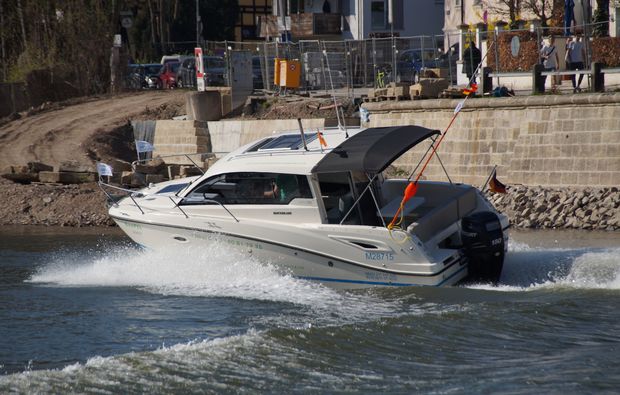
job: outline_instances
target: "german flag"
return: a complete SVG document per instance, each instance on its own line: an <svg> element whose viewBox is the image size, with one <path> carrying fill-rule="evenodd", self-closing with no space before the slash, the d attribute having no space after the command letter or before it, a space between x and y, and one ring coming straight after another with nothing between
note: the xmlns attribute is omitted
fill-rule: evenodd
<svg viewBox="0 0 620 395"><path fill-rule="evenodd" d="M507 193L507 191L506 186L497 179L496 174L496 170L494 170L491 178L489 182L489 190L495 193Z"/></svg>
<svg viewBox="0 0 620 395"><path fill-rule="evenodd" d="M472 83L469 88L465 88L462 93L467 96L468 96L475 93L477 90L478 86L476 83Z"/></svg>
<svg viewBox="0 0 620 395"><path fill-rule="evenodd" d="M327 144L324 138L323 137L322 133L319 130L318 134L318 138L321 146L325 148L327 148Z"/></svg>

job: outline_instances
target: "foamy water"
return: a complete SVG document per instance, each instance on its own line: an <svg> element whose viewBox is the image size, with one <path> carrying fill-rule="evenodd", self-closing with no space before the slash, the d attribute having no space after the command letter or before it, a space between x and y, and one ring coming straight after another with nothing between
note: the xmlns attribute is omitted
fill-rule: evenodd
<svg viewBox="0 0 620 395"><path fill-rule="evenodd" d="M24 296L25 311L43 311L43 318L58 314L57 326L69 325L77 334L106 321L119 343L136 341L128 334L142 331L149 336L177 331L182 340L189 327L195 329L183 340L110 355L95 351L81 360L70 347L58 360L74 360L56 369L38 369L37 350L58 348L50 326L36 327L36 316L28 326L14 326L14 332L33 331L18 342L32 342L32 360L22 372L0 376L0 392L90 392L107 393L140 392L266 392L289 393L356 391L369 393L402 392L521 392L533 389L523 384L534 381L539 392L591 392L596 388L618 388L620 378L602 372L620 370L620 362L613 351L620 341L613 329L620 325L620 316L613 307L620 301L620 248L561 247L553 243L542 247L511 241L499 287L481 285L443 289L426 288L388 289L349 292L337 291L313 282L296 279L266 262L259 262L217 242L202 250L178 248L164 252L145 251L120 245L104 253L93 254L87 250L52 255L26 279L30 291L12 296L12 301ZM45 313L57 292L63 300L74 297L78 300L62 310ZM98 350L96 337L90 345L88 334L75 340L75 348ZM116 315L117 323L105 315L118 309L133 309L144 314ZM183 306L202 306L180 315L174 309ZM197 320L177 326L175 320L188 320L187 314L195 314ZM101 307L89 307L90 300L101 301ZM33 290L45 291L39 300Z"/></svg>
<svg viewBox="0 0 620 395"><path fill-rule="evenodd" d="M539 247L532 247L525 243L511 241L504 265L500 282L498 286L484 285L475 285L471 288L504 291L530 291L542 288L561 289L568 287L586 289L620 289L620 248L611 248L603 249L555 247L551 248Z"/></svg>
<svg viewBox="0 0 620 395"><path fill-rule="evenodd" d="M364 293L339 292L315 282L297 279L280 271L269 263L261 262L238 252L223 242L213 241L207 249L175 247L165 251L141 250L122 248L92 260L86 257L62 258L41 268L29 281L50 286L79 287L135 287L154 294L196 297L236 298L290 303L310 308L316 317L327 316L336 323L340 317L347 320L367 320L378 316L398 314L399 302L389 302Z"/></svg>

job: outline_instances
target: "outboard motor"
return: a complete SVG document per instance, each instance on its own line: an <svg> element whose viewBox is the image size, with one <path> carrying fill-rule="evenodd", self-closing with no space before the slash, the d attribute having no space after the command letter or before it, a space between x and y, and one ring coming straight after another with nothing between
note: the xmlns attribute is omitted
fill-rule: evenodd
<svg viewBox="0 0 620 395"><path fill-rule="evenodd" d="M474 213L466 217L461 220L461 236L465 253L469 261L468 280L475 282L491 282L495 285L499 280L503 266L505 246L502 228L499 218L496 213L488 211Z"/></svg>

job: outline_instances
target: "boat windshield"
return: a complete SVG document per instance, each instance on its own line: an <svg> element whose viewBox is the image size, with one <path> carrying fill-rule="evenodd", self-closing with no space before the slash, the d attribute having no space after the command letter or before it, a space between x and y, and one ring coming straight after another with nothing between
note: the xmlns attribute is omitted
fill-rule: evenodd
<svg viewBox="0 0 620 395"><path fill-rule="evenodd" d="M208 179L199 185L184 199L183 204L207 204L211 201L216 201L223 204L289 204L294 198L313 198L309 185L307 176L303 175L276 173L248 172L236 172L218 175Z"/></svg>

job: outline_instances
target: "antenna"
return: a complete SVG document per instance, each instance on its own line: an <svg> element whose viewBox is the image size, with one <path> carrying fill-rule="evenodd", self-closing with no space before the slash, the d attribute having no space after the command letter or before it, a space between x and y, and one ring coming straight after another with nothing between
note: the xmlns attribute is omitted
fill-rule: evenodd
<svg viewBox="0 0 620 395"><path fill-rule="evenodd" d="M297 118L297 120L299 125L299 129L300 131L303 144L305 150L308 151L305 136L303 129L301 118Z"/></svg>
<svg viewBox="0 0 620 395"><path fill-rule="evenodd" d="M346 128L343 128L342 121L341 123L340 113L338 109L338 105L336 100L334 87L332 74L331 72L331 68L327 54L326 45L324 41L322 42L323 46L323 54L326 60L329 76L332 94L332 98L334 103L334 106L336 113L338 125L338 129L340 130L344 130L346 134ZM347 136L348 138L348 133Z"/></svg>

